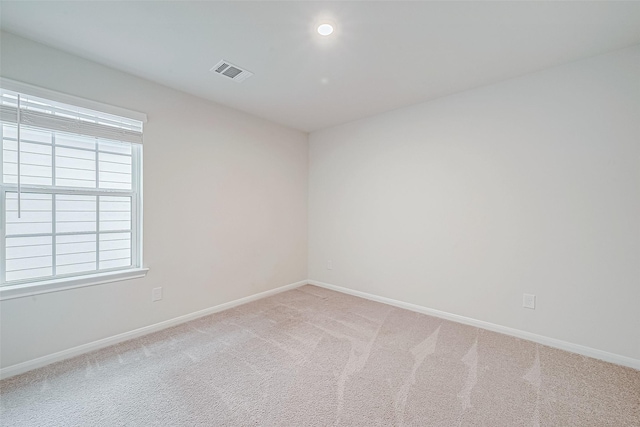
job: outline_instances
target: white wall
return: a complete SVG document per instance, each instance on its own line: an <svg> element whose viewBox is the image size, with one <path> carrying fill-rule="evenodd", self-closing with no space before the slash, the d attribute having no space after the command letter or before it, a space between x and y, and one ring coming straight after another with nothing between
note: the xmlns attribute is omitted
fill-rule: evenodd
<svg viewBox="0 0 640 427"><path fill-rule="evenodd" d="M384 114L310 134L309 221L309 279L320 281L550 337L640 360L640 47L635 47ZM522 309L522 293L537 294L536 311ZM333 270L327 270L327 260L333 260Z"/></svg>
<svg viewBox="0 0 640 427"><path fill-rule="evenodd" d="M4 301L0 303L1 366L5 367L42 356L305 279L307 274L307 201L308 147L306 134L194 97L6 33L2 33L0 56L1 76L73 95L147 113L149 120L145 128L144 157L144 264L151 269L146 278ZM164 300L151 303L151 288L163 286ZM236 84L216 81L211 84Z"/></svg>

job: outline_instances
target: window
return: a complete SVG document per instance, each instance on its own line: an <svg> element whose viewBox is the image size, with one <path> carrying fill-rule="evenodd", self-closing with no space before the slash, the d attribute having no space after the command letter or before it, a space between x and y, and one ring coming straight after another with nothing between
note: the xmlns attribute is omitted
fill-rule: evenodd
<svg viewBox="0 0 640 427"><path fill-rule="evenodd" d="M2 203L0 247L0 286L36 284L45 281L62 282L84 276L103 277L108 274L141 268L141 219L142 133L143 121L62 103L16 91L2 88L0 92L0 135L3 143L0 152L0 199Z"/></svg>

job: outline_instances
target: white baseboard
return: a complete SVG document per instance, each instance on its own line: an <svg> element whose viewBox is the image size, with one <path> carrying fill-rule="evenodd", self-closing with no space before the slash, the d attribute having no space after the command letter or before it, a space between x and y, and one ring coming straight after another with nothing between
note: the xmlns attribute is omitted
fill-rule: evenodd
<svg viewBox="0 0 640 427"><path fill-rule="evenodd" d="M225 310L279 293L305 285L309 282L304 280L287 285L218 305L151 325L113 336L95 341L65 350L13 365L0 369L0 379L4 379L38 368L112 345L155 332L193 320L205 316Z"/></svg>
<svg viewBox="0 0 640 427"><path fill-rule="evenodd" d="M7 378L60 361L171 327L205 316L222 311L285 291L309 284L351 295L387 304L412 311L512 336L567 351L640 370L640 360L595 349L588 347L495 324L392 299L313 280L304 280L208 308L151 325L44 356L0 369L0 379Z"/></svg>
<svg viewBox="0 0 640 427"><path fill-rule="evenodd" d="M387 304L412 311L468 325L527 340L551 347L620 365L640 370L640 360L560 340L524 331L479 320L433 309L418 305L400 301L318 281L308 279L307 283L317 286L347 294Z"/></svg>

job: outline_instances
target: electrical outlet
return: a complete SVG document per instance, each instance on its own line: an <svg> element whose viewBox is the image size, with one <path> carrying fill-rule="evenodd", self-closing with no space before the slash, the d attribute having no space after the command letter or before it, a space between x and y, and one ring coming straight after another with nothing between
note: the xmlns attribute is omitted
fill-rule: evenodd
<svg viewBox="0 0 640 427"><path fill-rule="evenodd" d="M152 291L152 302L162 300L162 288L160 287L156 288L153 288Z"/></svg>
<svg viewBox="0 0 640 427"><path fill-rule="evenodd" d="M524 308L535 309L535 302L536 296L532 294L523 294L523 306Z"/></svg>
<svg viewBox="0 0 640 427"><path fill-rule="evenodd" d="M332 270L333 269L332 262L333 261L329 260L327 262L327 268L328 270Z"/></svg>

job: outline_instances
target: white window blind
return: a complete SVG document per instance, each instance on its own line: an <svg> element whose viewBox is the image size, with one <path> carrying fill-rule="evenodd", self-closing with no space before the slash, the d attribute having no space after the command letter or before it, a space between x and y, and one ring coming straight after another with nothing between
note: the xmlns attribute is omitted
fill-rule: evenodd
<svg viewBox="0 0 640 427"><path fill-rule="evenodd" d="M142 143L142 121L130 119L57 102L20 93L20 118L23 125L38 128L77 134L133 143ZM1 90L0 119L7 123L18 123L18 93L6 90Z"/></svg>
<svg viewBox="0 0 640 427"><path fill-rule="evenodd" d="M0 88L1 184L1 200L0 285L12 284L106 272L141 267L140 231L142 130L144 125L141 121L70 105Z"/></svg>

